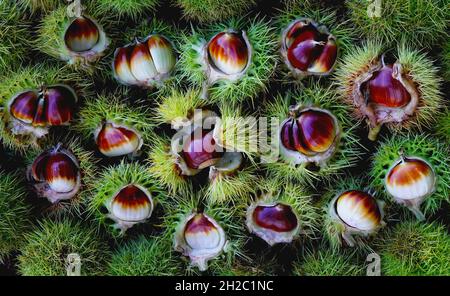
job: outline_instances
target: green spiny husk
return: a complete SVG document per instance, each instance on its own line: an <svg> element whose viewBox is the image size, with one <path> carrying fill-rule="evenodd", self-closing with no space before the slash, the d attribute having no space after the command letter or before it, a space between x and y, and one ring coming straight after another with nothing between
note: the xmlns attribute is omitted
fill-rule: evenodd
<svg viewBox="0 0 450 296"><path fill-rule="evenodd" d="M391 276L429 276L448 275L450 272L450 262L447 255L450 251L450 236L444 226L434 222L428 224L426 223L408 221L398 224L393 228L388 230L382 238L377 242L381 259L381 269L382 275Z"/></svg>
<svg viewBox="0 0 450 296"><path fill-rule="evenodd" d="M0 263L13 251L22 245L24 233L28 230L29 222L30 206L25 202L26 190L23 179L16 173L7 173L3 171L0 171L0 210L2 217L0 220Z"/></svg>
<svg viewBox="0 0 450 296"><path fill-rule="evenodd" d="M395 161L400 158L400 151L403 151L405 157L411 156L420 157L429 163L432 167L436 175L436 189L434 193L425 199L421 207L425 216L431 215L437 211L441 206L442 202L448 202L450 194L450 171L448 165L450 160L447 145L428 135L423 134L411 134L404 135L396 135L392 137L384 139L380 144L372 159L372 165L369 172L371 179L371 184L389 204L393 201L385 189L384 183L386 174Z"/></svg>
<svg viewBox="0 0 450 296"><path fill-rule="evenodd" d="M128 18L134 21L137 21L149 14L154 12L160 1L158 0L95 0L95 4L96 14L101 15L114 14L119 20Z"/></svg>
<svg viewBox="0 0 450 296"><path fill-rule="evenodd" d="M21 253L18 258L18 270L19 274L27 276L63 276L67 274L67 267L68 263L67 258L69 254L79 254L81 261L81 275L100 275L104 273L105 265L110 255L109 247L99 236L94 228L84 226L79 222L74 222L65 218L64 219L55 221L48 219L39 222L32 231L26 234L24 246L20 248Z"/></svg>

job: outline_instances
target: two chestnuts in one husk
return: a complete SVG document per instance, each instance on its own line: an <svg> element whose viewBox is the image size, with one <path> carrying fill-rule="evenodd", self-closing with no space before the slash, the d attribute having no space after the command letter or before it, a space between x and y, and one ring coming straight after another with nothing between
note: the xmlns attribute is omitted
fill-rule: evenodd
<svg viewBox="0 0 450 296"><path fill-rule="evenodd" d="M271 246L278 243L289 243L300 234L300 226L298 214L295 211L290 205L280 202L266 202L264 198L253 203L248 207L246 217L246 223L248 230L267 242Z"/></svg>
<svg viewBox="0 0 450 296"><path fill-rule="evenodd" d="M167 38L159 34L153 34L141 41L137 39L132 43L120 48L116 49L114 56L113 66L114 76L118 81L126 85L134 85L144 87L151 87L160 84L169 77L175 66L176 61L176 57L173 44Z"/></svg>
<svg viewBox="0 0 450 296"><path fill-rule="evenodd" d="M219 80L224 80L235 81L243 76L250 66L252 54L252 49L249 41L244 31L239 32L232 30L221 32L212 37L210 41L204 46L202 52L203 63L209 83L212 84Z"/></svg>
<svg viewBox="0 0 450 296"><path fill-rule="evenodd" d="M77 159L72 152L62 147L61 144L59 144L53 148L38 155L28 170L28 178L32 184L33 188L37 193L41 197L47 198L52 203L56 203L62 200L67 200L72 198L79 192L81 185L81 175L79 163Z"/></svg>
<svg viewBox="0 0 450 296"><path fill-rule="evenodd" d="M416 216L420 220L426 219L420 209L421 203L435 191L436 175L431 166L423 159L416 157L405 157L402 155L399 160L396 161L389 170L385 178L385 188L387 192L394 200L396 202L409 208Z"/></svg>
<svg viewBox="0 0 450 296"><path fill-rule="evenodd" d="M127 184L114 193L111 198L105 201L105 206L109 212L108 217L115 222L114 227L124 232L129 228L136 224L144 222L151 217L154 206L152 195L143 187L137 184Z"/></svg>
<svg viewBox="0 0 450 296"><path fill-rule="evenodd" d="M294 21L283 31L282 35L281 54L287 67L295 77L300 78L313 75L318 76L328 75L334 69L337 59L338 49L335 37L324 26L320 26L310 19L302 18Z"/></svg>
<svg viewBox="0 0 450 296"><path fill-rule="evenodd" d="M338 122L335 116L327 110L313 107L305 107L301 105L290 106L290 117L282 122L279 132L280 153L282 158L286 161L293 164L310 163L315 163L320 165L326 162L329 158L333 156L339 142L340 134L340 130Z"/></svg>
<svg viewBox="0 0 450 296"><path fill-rule="evenodd" d="M215 220L204 213L200 212L193 212L184 219L179 226L176 231L174 239L174 246L175 250L190 258L192 265L198 267L200 271L205 271L208 267L208 261L217 257L226 249L227 241L226 235L223 229Z"/></svg>
<svg viewBox="0 0 450 296"><path fill-rule="evenodd" d="M19 93L12 97L8 106L10 118L10 129L13 134L22 135L32 135L37 138L47 135L49 127L56 126L68 125L74 114L77 101L77 97L73 89L65 85L52 85L50 86L43 86L39 89L26 90Z"/></svg>
<svg viewBox="0 0 450 296"><path fill-rule="evenodd" d="M419 103L419 94L416 86L414 83L403 70L402 64L398 61L392 64L385 63L385 55L382 55L380 59L373 61L366 71L362 73L355 79L351 96L354 104L359 110L363 117L367 119L370 128L369 135L369 140L375 140L382 124L388 123L399 124L405 121L415 113Z"/></svg>
<svg viewBox="0 0 450 296"><path fill-rule="evenodd" d="M332 220L340 225L342 230L341 235L347 244L352 247L356 245L356 242L352 235L367 236L374 234L384 225L383 218L383 204L375 199L370 193L358 190L350 190L341 193L332 200L329 206L329 214Z"/></svg>
<svg viewBox="0 0 450 296"><path fill-rule="evenodd" d="M113 122L107 121L101 124L94 133L94 139L98 149L104 156L111 157L116 157L120 156L129 155L133 156L137 154L141 148L143 144L143 140L139 133L136 130Z"/></svg>

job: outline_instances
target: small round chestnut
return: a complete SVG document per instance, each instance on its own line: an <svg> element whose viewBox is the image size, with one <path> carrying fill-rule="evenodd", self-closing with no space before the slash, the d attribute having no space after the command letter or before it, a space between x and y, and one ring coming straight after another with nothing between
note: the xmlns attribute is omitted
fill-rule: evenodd
<svg viewBox="0 0 450 296"><path fill-rule="evenodd" d="M282 40L281 53L287 66L294 76L301 78L312 75L328 75L334 69L337 59L338 49L335 37L324 26L320 26L310 19L302 18L294 21L286 28L282 34Z"/></svg>
<svg viewBox="0 0 450 296"><path fill-rule="evenodd" d="M109 211L108 217L117 223L114 226L124 232L129 228L136 224L145 222L152 214L154 206L152 196L146 189L139 185L135 184L128 184L122 188L108 201L106 205Z"/></svg>
<svg viewBox="0 0 450 296"><path fill-rule="evenodd" d="M141 136L134 130L130 128L111 122L104 122L96 131L94 134L94 138L98 148L100 152L104 155L108 157L114 157L128 155L133 155L137 153L141 147L143 143Z"/></svg>
<svg viewBox="0 0 450 296"><path fill-rule="evenodd" d="M221 226L213 219L204 213L199 212L195 212L186 217L186 218L180 225L175 234L174 245L175 250L190 258L191 264L198 267L200 271L205 271L208 267L208 261L220 255L224 251L227 241L225 233Z"/></svg>
<svg viewBox="0 0 450 296"><path fill-rule="evenodd" d="M367 236L375 233L384 223L382 220L383 218L382 204L375 199L372 195L366 192L358 190L350 190L342 193L335 197L330 204L329 212L331 217L343 227L342 238L346 241L348 245L353 247L356 243L352 235L360 235Z"/></svg>
<svg viewBox="0 0 450 296"><path fill-rule="evenodd" d="M51 149L40 154L33 162L28 171L28 178L32 183L34 189L40 197L44 197L53 203L63 200L70 199L76 195L80 189L81 183L81 176L79 163L75 156L69 150L62 148L62 144L59 144Z"/></svg>
<svg viewBox="0 0 450 296"><path fill-rule="evenodd" d="M431 166L423 159L416 157L405 157L402 155L400 159L396 161L388 171L385 180L385 186L386 190L393 198L398 203L404 205L410 209L420 221L426 219L420 210L420 206L424 199L431 195L435 191L436 175Z"/></svg>
<svg viewBox="0 0 450 296"><path fill-rule="evenodd" d="M278 202L273 202L267 203L259 200L258 202L251 204L247 210L246 219L246 225L250 232L253 233L267 242L271 246L278 243L289 243L300 233L300 226L299 219L293 208L289 205Z"/></svg>
<svg viewBox="0 0 450 296"><path fill-rule="evenodd" d="M312 107L304 107L300 105L290 106L290 117L282 122L279 133L280 153L283 159L296 164L313 162L317 164L322 164L332 156L336 148L340 134L339 125L335 116L326 110Z"/></svg>

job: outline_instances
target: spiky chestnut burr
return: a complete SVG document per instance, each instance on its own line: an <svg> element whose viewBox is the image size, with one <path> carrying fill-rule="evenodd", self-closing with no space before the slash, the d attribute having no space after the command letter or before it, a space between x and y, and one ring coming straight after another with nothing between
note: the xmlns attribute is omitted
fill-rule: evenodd
<svg viewBox="0 0 450 296"><path fill-rule="evenodd" d="M120 164L108 168L98 177L100 181L89 203L89 211L96 217L96 221L101 225L106 226L107 230L114 236L123 236L127 230L137 224L146 223L152 215L157 203L164 201L167 197L166 193L158 186L158 184L148 172L148 168L144 165L133 163L128 164L122 161Z"/></svg>
<svg viewBox="0 0 450 296"><path fill-rule="evenodd" d="M411 133L406 135L398 135L384 139L373 156L372 163L369 173L372 185L381 195L388 202L403 205L414 213L418 219L423 219L427 216L431 215L438 210L443 202L449 201L450 175L447 168L449 160L448 149L447 145L436 139L422 133L417 135Z"/></svg>
<svg viewBox="0 0 450 296"><path fill-rule="evenodd" d="M316 250L307 249L303 255L293 264L293 274L297 276L360 276L364 275L364 265L358 257L357 251L343 250L338 250L331 248L322 242Z"/></svg>
<svg viewBox="0 0 450 296"><path fill-rule="evenodd" d="M426 55L401 44L397 47L394 60L390 61L390 55L379 42L368 41L361 47L356 47L344 57L342 65L337 69L335 80L343 101L352 106L356 117L366 120L369 127L369 139L374 142L383 124L394 131L416 127L431 126L443 103L440 88L441 79L437 75L437 69Z"/></svg>
<svg viewBox="0 0 450 296"><path fill-rule="evenodd" d="M444 78L447 82L450 81L450 40L446 40L448 41L444 44L442 52L443 70L444 75L443 76Z"/></svg>
<svg viewBox="0 0 450 296"><path fill-rule="evenodd" d="M203 85L203 96L211 101L236 102L255 99L256 95L266 90L266 85L274 71L276 56L275 50L276 40L272 27L263 19L253 18L248 21L242 19L229 21L225 23L214 25L207 30L194 29L191 35L182 36L180 48L180 58L178 65L180 72L180 79L185 79L193 85Z"/></svg>
<svg viewBox="0 0 450 296"><path fill-rule="evenodd" d="M437 222L428 223L420 222L408 221L403 222L388 230L377 243L378 252L381 258L381 271L382 275L391 276L431 276L446 275L450 273L450 262L447 255L450 251L450 237L445 227Z"/></svg>
<svg viewBox="0 0 450 296"><path fill-rule="evenodd" d="M448 108L443 111L442 115L439 116L437 125L436 126L434 130L436 134L442 138L442 139L447 141L447 143L450 142L450 109Z"/></svg>
<svg viewBox="0 0 450 296"><path fill-rule="evenodd" d="M141 236L136 239L122 244L113 254L111 260L108 265L107 275L118 276L166 276L183 275L181 264L175 257L173 252L168 251L172 248L172 241L163 237L155 236L147 237Z"/></svg>
<svg viewBox="0 0 450 296"><path fill-rule="evenodd" d="M348 116L348 108L339 104L337 95L331 87L324 88L314 83L309 87L305 88L299 93L288 92L285 96L278 95L273 101L267 103L264 114L270 119L271 139L266 150L262 154L265 160L263 165L267 168L268 176L283 181L291 181L307 183L314 186L317 179L327 180L340 173L342 169L353 166L361 153L361 148L354 134L355 125Z"/></svg>
<svg viewBox="0 0 450 296"><path fill-rule="evenodd" d="M46 201L39 204L39 208L43 215L60 217L63 216L74 216L81 217L82 213L86 210L87 202L93 191L96 183L98 159L95 158L92 152L85 150L78 139L68 135L61 137L50 137L46 142L42 149L31 149L25 153L25 158L27 167L26 174L29 186L35 193L38 198L46 199Z"/></svg>
<svg viewBox="0 0 450 296"><path fill-rule="evenodd" d="M237 17L242 15L252 7L256 5L257 0L226 0L222 1L218 0L173 0L172 2L177 6L183 9L183 13L185 18L202 22L211 22L222 21L233 17Z"/></svg>
<svg viewBox="0 0 450 296"><path fill-rule="evenodd" d="M202 202L202 198L198 195L191 192L182 196L177 196L166 204L167 209L164 224L166 228L163 234L164 237L170 238L173 242L173 249L176 251L189 258L189 263L183 265L182 272L186 274L196 274L206 272L211 275L223 274L223 272L232 268L238 260L246 259L242 250L245 236L240 227L233 226L243 222L241 218L237 213L245 210L241 205L236 205L235 207L212 205L206 202Z"/></svg>
<svg viewBox="0 0 450 296"><path fill-rule="evenodd" d="M81 261L81 275L99 275L104 274L105 265L110 257L110 248L99 235L95 228L85 226L78 222L74 222L66 218L58 220L54 220L46 219L39 222L32 231L26 234L24 244L20 249L20 254L18 258L18 274L26 276L67 276L68 254L78 254Z"/></svg>
<svg viewBox="0 0 450 296"><path fill-rule="evenodd" d="M264 240L270 246L280 243L289 243L300 238L306 239L315 237L318 224L319 214L318 209L314 206L311 195L304 190L301 185L295 185L287 183L282 185L274 180L268 180L264 179L258 188L261 194L249 202L246 211L246 226L249 232Z"/></svg>
<svg viewBox="0 0 450 296"><path fill-rule="evenodd" d="M346 1L349 12L350 20L355 24L355 28L360 35L369 39L377 39L385 43L393 43L403 39L410 44L414 44L420 46L430 47L441 39L445 39L447 35L447 24L449 12L448 3L444 0L432 0L428 1L414 0L394 0L381 3L366 0L362 1L356 0Z"/></svg>
<svg viewBox="0 0 450 296"><path fill-rule="evenodd" d="M2 214L2 219L0 219L0 235L2 239L0 242L0 263L22 244L24 233L28 230L29 222L30 206L25 201L26 192L25 183L23 179L19 177L17 173L7 173L0 169L0 211Z"/></svg>
<svg viewBox="0 0 450 296"><path fill-rule="evenodd" d="M85 141L95 144L96 149L105 157L113 157L128 156L132 158L140 155L141 151L145 145L149 144L153 134L152 128L153 124L149 121L150 116L148 110L143 107L130 107L119 99L125 95L121 92L117 92L112 94L106 95L101 94L94 98L88 99L79 113L79 117L73 127L74 131L80 132Z"/></svg>
<svg viewBox="0 0 450 296"><path fill-rule="evenodd" d="M384 203L376 198L374 193L364 187L366 181L362 179L351 177L347 177L337 180L326 188L324 193L321 198L323 221L323 232L330 245L334 250L346 246L364 249L369 248L369 240L376 235L381 228L386 224L383 220L384 216Z"/></svg>
<svg viewBox="0 0 450 296"><path fill-rule="evenodd" d="M38 13L47 13L61 6L64 2L60 0L17 0L17 6L21 8L21 10L29 11L33 14Z"/></svg>
<svg viewBox="0 0 450 296"><path fill-rule="evenodd" d="M328 76L334 69L339 60L340 56L349 48L355 39L354 31L348 21L338 22L335 10L328 8L323 8L318 5L309 3L287 5L276 20L276 25L279 31L280 54L282 60L280 63L284 75L283 80L286 83L304 78L308 76Z"/></svg>
<svg viewBox="0 0 450 296"><path fill-rule="evenodd" d="M78 99L89 94L87 90L90 85L82 76L44 63L33 67L23 67L4 73L3 82L0 86L0 103L1 109L0 133L4 143L9 148L23 153L28 147L39 147L45 139L46 135L53 129L58 129L70 124L78 109L77 105Z"/></svg>
<svg viewBox="0 0 450 296"><path fill-rule="evenodd" d="M146 15L154 13L160 1L158 0L95 0L95 4L96 14L101 15L109 14L113 14L120 19L130 19L134 21L138 21Z"/></svg>
<svg viewBox="0 0 450 296"><path fill-rule="evenodd" d="M39 50L57 59L63 60L77 68L92 71L92 64L96 63L104 54L110 42L102 26L110 23L111 15L89 15L94 12L95 1L90 1L82 4L82 10L75 8L69 13L67 7L61 6L43 17L39 27L37 37L33 44Z"/></svg>
<svg viewBox="0 0 450 296"><path fill-rule="evenodd" d="M28 50L30 46L29 44L31 39L28 21L22 19L17 6L11 1L1 1L0 6L0 73L4 73L9 68L16 68L27 56Z"/></svg>

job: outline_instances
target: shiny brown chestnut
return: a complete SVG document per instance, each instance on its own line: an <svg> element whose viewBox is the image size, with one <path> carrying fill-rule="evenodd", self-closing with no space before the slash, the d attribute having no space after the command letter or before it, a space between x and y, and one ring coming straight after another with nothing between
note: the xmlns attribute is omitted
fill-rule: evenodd
<svg viewBox="0 0 450 296"><path fill-rule="evenodd" d="M104 155L108 157L114 157L127 155L136 154L143 144L141 136L134 130L130 128L110 122L104 122L101 126L94 134L95 141L100 152Z"/></svg>

